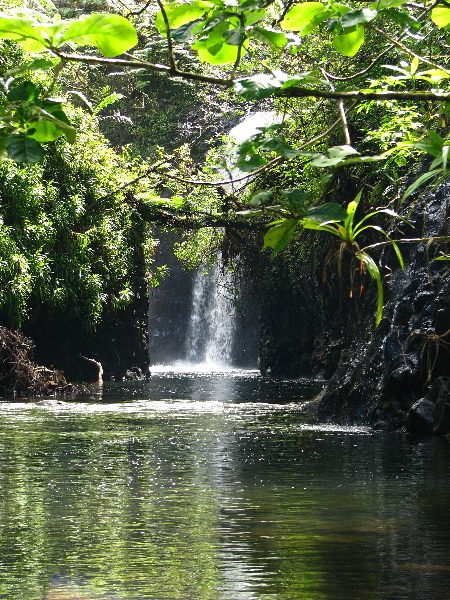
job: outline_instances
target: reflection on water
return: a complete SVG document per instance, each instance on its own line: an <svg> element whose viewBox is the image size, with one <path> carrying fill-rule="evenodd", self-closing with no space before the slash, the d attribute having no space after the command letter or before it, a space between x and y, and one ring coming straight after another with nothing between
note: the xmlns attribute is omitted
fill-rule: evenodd
<svg viewBox="0 0 450 600"><path fill-rule="evenodd" d="M264 380L251 373L217 374L213 377L160 373L149 382L106 386L102 397L94 395L81 402L0 403L0 599L8 600L375 600L448 599L450 524L449 443L440 439L414 440L402 434L373 434L366 429L340 428L305 423L299 398L313 395L312 384Z"/></svg>

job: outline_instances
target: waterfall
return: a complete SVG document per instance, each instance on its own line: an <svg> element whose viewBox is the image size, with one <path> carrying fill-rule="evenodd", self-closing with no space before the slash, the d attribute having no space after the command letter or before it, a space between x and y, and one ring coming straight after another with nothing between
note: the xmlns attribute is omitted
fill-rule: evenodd
<svg viewBox="0 0 450 600"><path fill-rule="evenodd" d="M192 294L192 305L186 340L186 357L188 362L196 364L203 363L207 365L223 367L230 367L232 363L234 337L236 326L236 316L232 298L232 274L223 268L220 256L212 269L206 275L200 268L195 277Z"/></svg>
<svg viewBox="0 0 450 600"><path fill-rule="evenodd" d="M200 366L206 370L213 368L256 368L259 340L258 310L254 298L245 285L240 291L240 305L242 309L237 313L232 298L235 286L232 273L224 269L220 258L207 275L200 269L194 276L183 271L173 256L173 245L179 234L160 231L161 245L155 258L155 266L168 264L171 275L157 288L152 288L150 296L149 319L149 342L150 362L152 366L168 367ZM248 115L228 133L238 143L259 132L258 128L280 122L282 118L273 111L262 111Z"/></svg>

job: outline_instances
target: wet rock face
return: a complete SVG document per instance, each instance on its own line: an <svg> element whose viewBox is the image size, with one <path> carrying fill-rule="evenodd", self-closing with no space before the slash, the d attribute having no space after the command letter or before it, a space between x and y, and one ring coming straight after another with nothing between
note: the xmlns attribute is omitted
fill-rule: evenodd
<svg viewBox="0 0 450 600"><path fill-rule="evenodd" d="M447 416L449 410L449 386L440 387L439 403L435 393L430 397L427 393L436 381L450 375L450 274L448 261L433 261L443 246L425 243L401 245L406 265L405 271L394 270L389 280L385 282L385 312L380 326L375 331L372 319L366 319L354 333L350 345L342 352L338 366L330 381L319 407L319 416L322 420L349 423L364 423L383 429L395 429L407 425L411 431L445 433L449 430ZM406 236L418 238L447 235L449 220L447 199L450 194L449 184L439 187L431 196L413 201L409 209L415 232L408 231Z"/></svg>
<svg viewBox="0 0 450 600"><path fill-rule="evenodd" d="M407 429L411 432L425 434L434 433L440 435L450 433L450 377L438 377L433 382L426 396L414 403L408 412L406 422Z"/></svg>

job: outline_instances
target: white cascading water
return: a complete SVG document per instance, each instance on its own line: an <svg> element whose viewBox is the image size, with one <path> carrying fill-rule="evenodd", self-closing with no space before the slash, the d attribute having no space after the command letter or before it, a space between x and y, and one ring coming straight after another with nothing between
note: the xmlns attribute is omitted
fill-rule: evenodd
<svg viewBox="0 0 450 600"><path fill-rule="evenodd" d="M205 275L200 268L195 279L192 297L192 309L187 333L186 348L187 362L194 364L203 364L223 368L231 367L235 328L236 326L235 311L231 297L232 281L232 276L230 272L222 268L220 257L213 268Z"/></svg>

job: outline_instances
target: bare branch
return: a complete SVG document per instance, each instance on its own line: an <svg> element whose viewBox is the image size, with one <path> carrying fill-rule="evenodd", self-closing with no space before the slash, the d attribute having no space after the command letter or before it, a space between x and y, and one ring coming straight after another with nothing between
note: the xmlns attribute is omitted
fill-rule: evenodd
<svg viewBox="0 0 450 600"><path fill-rule="evenodd" d="M174 71L170 66L153 63L132 57L129 59L107 58L97 57L86 55L70 54L52 49L53 53L60 58L72 62L78 62L86 64L95 64L107 67L126 67L139 68L166 74L170 76L217 85L223 87L232 87L233 81L229 79L224 79L216 77L178 70ZM125 56L129 56L126 52Z"/></svg>
<svg viewBox="0 0 450 600"><path fill-rule="evenodd" d="M177 72L177 69L174 55L172 38L171 36L170 25L168 19L167 14L161 0L156 0L159 7L164 21L167 39L169 59L170 64L172 71Z"/></svg>
<svg viewBox="0 0 450 600"><path fill-rule="evenodd" d="M436 69L441 70L450 75L450 70L444 66L437 63L423 56L419 55L410 48L398 40L396 40L390 36L382 30L378 28L374 28L374 30L386 39L396 46L402 50L407 54L416 58L420 61Z"/></svg>
<svg viewBox="0 0 450 600"><path fill-rule="evenodd" d="M338 103L339 107L339 111L340 113L343 126L344 134L345 138L345 142L347 145L351 145L351 141L346 114L344 104L344 102L341 98Z"/></svg>

